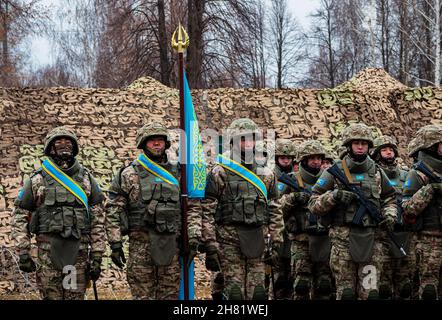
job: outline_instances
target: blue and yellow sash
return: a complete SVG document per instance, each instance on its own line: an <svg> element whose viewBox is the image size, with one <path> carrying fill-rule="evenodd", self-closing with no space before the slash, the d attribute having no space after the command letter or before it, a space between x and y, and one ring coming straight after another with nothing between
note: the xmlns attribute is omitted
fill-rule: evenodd
<svg viewBox="0 0 442 320"><path fill-rule="evenodd" d="M88 198L85 192L81 186L54 164L51 160L47 159L47 160L43 161L42 166L43 170L48 174L60 184L77 198L81 201L88 211L89 212Z"/></svg>
<svg viewBox="0 0 442 320"><path fill-rule="evenodd" d="M137 160L141 165L146 170L167 183L174 185L179 186L179 183L177 179L169 172L164 168L157 164L146 156L145 154L140 154Z"/></svg>
<svg viewBox="0 0 442 320"><path fill-rule="evenodd" d="M267 202L268 200L267 195L267 191L266 187L264 183L256 174L249 170L239 163L220 154L216 157L216 162L224 168L243 178L257 188L265 198Z"/></svg>

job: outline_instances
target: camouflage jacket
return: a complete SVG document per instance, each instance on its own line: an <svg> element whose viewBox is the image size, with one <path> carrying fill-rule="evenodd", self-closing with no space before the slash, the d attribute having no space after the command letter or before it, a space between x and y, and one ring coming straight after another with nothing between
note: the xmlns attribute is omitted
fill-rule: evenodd
<svg viewBox="0 0 442 320"><path fill-rule="evenodd" d="M338 205L333 196L333 191L336 189L343 189L343 186L336 180L332 174L325 170L312 189L312 197L310 198L308 208L314 215L323 216L333 212L336 206ZM368 157L365 163L371 168L375 167L375 174L374 179L375 183L370 188L370 192L375 199L379 199L380 209L380 213L382 217L390 216L396 219L397 217L397 212L396 193L388 178L382 169L381 169ZM344 159L349 167L353 164L357 165L347 154ZM352 206L356 209L357 208L356 199L348 206ZM350 169L350 173L354 176L354 172Z"/></svg>
<svg viewBox="0 0 442 320"><path fill-rule="evenodd" d="M402 206L404 210L404 215L408 221L413 224L416 223L416 218L426 214L425 220L429 217L431 213L429 209L435 209L437 215L441 216L442 195L434 191L427 176L423 173L415 169L411 169L408 174L404 185ZM428 156L420 152L418 157L419 161L424 159L426 164L429 165L436 175L442 176L442 162ZM440 221L436 221L435 225L440 225Z"/></svg>
<svg viewBox="0 0 442 320"><path fill-rule="evenodd" d="M38 168L25 182L15 202L15 206L13 211L14 221L13 234L19 254L29 253L31 240L30 225L30 221L39 221L37 210L44 205L47 194L47 189L44 175L47 174ZM90 242L92 250L96 255L102 255L105 250L105 232L104 227L105 217L103 203L104 196L92 175L89 171L76 162L71 168L63 171L72 177L81 168L85 173L81 182L78 182L86 194L88 198L90 222L90 227L89 234L81 234L81 244L80 249L85 249ZM57 185L56 188L60 187L64 191L63 187ZM37 240L39 239L39 235L37 235Z"/></svg>
<svg viewBox="0 0 442 320"><path fill-rule="evenodd" d="M229 185L227 170L220 165L215 165L213 169L209 172L207 179L206 197L202 202L202 239L205 244L217 246L218 242L228 243L239 246L239 238L235 226L229 225L217 225L215 221L215 216L218 206L224 205L219 201L226 190L228 183ZM267 225L264 225L264 233L269 232L274 243L282 244L282 233L284 228L282 214L278 200L278 195L276 185L277 183L275 175L268 167L256 167L252 170L264 183L267 189L268 197L268 207L269 221Z"/></svg>
<svg viewBox="0 0 442 320"><path fill-rule="evenodd" d="M118 174L114 178L109 191L109 195L106 204L106 229L109 243L122 242L121 223L121 217L129 214L128 210L129 204L139 202L141 198L141 191L140 178L134 167L133 163L119 170ZM201 207L200 200L189 199L187 216L188 224L188 238L200 241L201 235ZM168 170L172 165L168 162L159 164ZM180 174L177 167L177 173L175 177L179 182ZM156 183L166 183L157 179ZM177 237L182 233L178 230ZM179 200L179 194L175 195Z"/></svg>

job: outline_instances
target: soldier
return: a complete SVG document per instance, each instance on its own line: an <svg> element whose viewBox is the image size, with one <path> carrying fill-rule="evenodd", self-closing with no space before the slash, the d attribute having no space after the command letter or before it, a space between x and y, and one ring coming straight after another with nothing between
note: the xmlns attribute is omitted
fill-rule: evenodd
<svg viewBox="0 0 442 320"><path fill-rule="evenodd" d="M404 223L402 217L402 189L406 179L407 171L402 169L397 163L397 159L399 155L398 147L394 138L387 136L383 136L374 140L374 147L371 151L371 158L381 167L388 177L392 186L396 189L398 209L398 215L393 234L398 242L405 245L407 256L404 257L387 236L388 235L384 235L385 248L383 268L379 290L380 299L390 299L393 297L396 299L410 299L412 292L412 281L415 268L414 250L414 245L410 245L412 240L409 226Z"/></svg>
<svg viewBox="0 0 442 320"><path fill-rule="evenodd" d="M279 205L277 199L276 179L272 171L266 167L260 167L256 164L254 154L258 131L258 126L250 119L243 118L233 121L228 130L228 142L231 149L223 154L217 156L217 164L208 175L206 190L206 199L202 201L204 223L202 231L202 239L206 248L206 265L209 270L218 271L220 267L224 275L226 295L229 300L253 299L258 300L266 299L264 282L265 270L263 259L265 248L265 238L268 233L274 245L270 256L273 262L277 262L277 252L282 243L282 235L283 223Z"/></svg>
<svg viewBox="0 0 442 320"><path fill-rule="evenodd" d="M180 240L182 217L180 205L179 167L170 163L165 151L170 147L170 138L167 130L161 123L151 122L138 130L136 138L136 146L143 151L131 164L120 169L112 182L109 192L109 200L107 204L106 229L112 252L111 256L112 260L121 269L126 261L122 247L122 236L129 235L129 255L127 269L127 279L134 299L163 300L177 300L180 282L179 249L177 244ZM188 211L190 258L194 257L199 243L201 223L200 206L199 201L189 201Z"/></svg>
<svg viewBox="0 0 442 320"><path fill-rule="evenodd" d="M418 231L416 248L420 283L419 292L419 298L425 300L434 300L438 298L438 288L440 284L440 280L442 263L442 208L442 126L438 125L429 125L422 128L417 132L414 143L415 147L411 151L410 157L417 158L418 161L408 173L403 192L403 199L404 219L409 223L415 225Z"/></svg>
<svg viewBox="0 0 442 320"><path fill-rule="evenodd" d="M336 280L337 294L337 299L377 299L379 279L381 268L382 246L377 222L382 219L382 224L391 230L396 220L397 210L395 191L384 172L374 162L368 155L369 147L373 147L372 130L364 124L350 124L342 133L342 143L348 150L341 162L336 162L333 166L322 173L312 190L313 194L309 202L309 210L320 217L321 224L330 224L330 237L332 245L330 260L330 267ZM358 210L361 206L360 198L355 193L348 190L336 177L340 173L345 178L344 182L356 187L355 192L359 189L363 196L378 212L373 216L366 210ZM330 171L336 169L340 171Z"/></svg>
<svg viewBox="0 0 442 320"><path fill-rule="evenodd" d="M35 171L25 182L15 202L14 214L14 235L20 258L19 263L20 269L25 272L36 272L37 283L42 299L60 300L64 299L83 300L86 289L86 285L89 280L95 281L100 277L102 256L105 249L104 212L102 202L104 197L97 183L90 172L79 163L76 157L79 151L77 138L73 132L64 127L58 127L49 132L45 139L44 154L49 158L42 163L42 167ZM35 234L38 249L37 266L32 259L30 252L31 234Z"/></svg>
<svg viewBox="0 0 442 320"><path fill-rule="evenodd" d="M293 142L292 147L294 159L293 160L293 172L297 172L299 169L299 162L297 154L298 143L297 142Z"/></svg>
<svg viewBox="0 0 442 320"><path fill-rule="evenodd" d="M290 265L291 261L291 241L285 228L284 230L283 237L283 244L281 248L281 252L279 254L279 262L276 269L274 267L276 280L274 289L276 299L291 299L293 294L293 278L291 274L291 269ZM296 155L294 154L293 145L291 141L287 139L276 139L275 158L275 168L274 172L276 177L278 180L282 173L288 174L293 172L293 161ZM277 186L280 197L289 191L288 185L278 181Z"/></svg>
<svg viewBox="0 0 442 320"><path fill-rule="evenodd" d="M321 168L323 170L325 170L331 166L332 166L335 160L336 158L337 160L337 156L334 152L326 151L325 157L322 163Z"/></svg>
<svg viewBox="0 0 442 320"><path fill-rule="evenodd" d="M299 171L294 174L293 177L298 190L291 189L289 193L283 196L281 200L281 206L287 229L292 244L291 248L292 262L292 275L294 279L294 300L309 300L311 296L315 299L330 299L332 285L331 272L328 263L330 252L330 242L328 236L328 230L318 224L316 217L311 215L308 211L307 204L311 194L311 189L322 173L321 167L325 156L325 151L320 142L313 140L309 140L302 143L298 148L298 159L300 160Z"/></svg>

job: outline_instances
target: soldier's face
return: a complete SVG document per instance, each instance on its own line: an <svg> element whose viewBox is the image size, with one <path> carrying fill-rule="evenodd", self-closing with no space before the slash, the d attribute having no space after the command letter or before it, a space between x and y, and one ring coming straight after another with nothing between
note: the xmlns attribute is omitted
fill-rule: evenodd
<svg viewBox="0 0 442 320"><path fill-rule="evenodd" d="M386 146L388 147L381 148L380 153L381 157L384 159L393 159L395 156L394 148Z"/></svg>
<svg viewBox="0 0 442 320"><path fill-rule="evenodd" d="M150 137L146 142L146 148L155 156L162 156L165 152L166 145L166 141L164 137Z"/></svg>
<svg viewBox="0 0 442 320"><path fill-rule="evenodd" d="M310 168L319 169L320 169L322 164L323 158L323 156L321 155L314 155L307 157L307 164Z"/></svg>
<svg viewBox="0 0 442 320"><path fill-rule="evenodd" d="M325 159L322 161L321 168L322 170L326 170L328 168L332 165L331 161L327 159Z"/></svg>
<svg viewBox="0 0 442 320"><path fill-rule="evenodd" d="M240 147L242 152L253 152L253 150L255 147L256 142L252 134L247 136L241 137L240 143Z"/></svg>
<svg viewBox="0 0 442 320"><path fill-rule="evenodd" d="M354 154L357 155L363 155L368 153L369 145L367 141L363 140L354 140L352 143L351 147Z"/></svg>
<svg viewBox="0 0 442 320"><path fill-rule="evenodd" d="M299 163L294 163L293 167L293 171L296 172L300 171L299 170Z"/></svg>
<svg viewBox="0 0 442 320"><path fill-rule="evenodd" d="M442 142L439 142L438 147L438 153L441 157L442 155Z"/></svg>
<svg viewBox="0 0 442 320"><path fill-rule="evenodd" d="M292 163L293 162L293 158L292 157L284 156L278 156L278 158L277 160L279 165L283 168L289 167Z"/></svg>
<svg viewBox="0 0 442 320"><path fill-rule="evenodd" d="M54 141L53 146L53 151L57 156L62 157L69 157L73 155L73 149L74 147L72 142L71 139L67 138L59 138Z"/></svg>

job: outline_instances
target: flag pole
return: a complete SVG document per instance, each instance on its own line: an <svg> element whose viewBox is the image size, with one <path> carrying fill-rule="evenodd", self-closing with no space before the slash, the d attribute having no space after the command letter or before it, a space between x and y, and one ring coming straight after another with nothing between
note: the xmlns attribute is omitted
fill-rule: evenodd
<svg viewBox="0 0 442 320"><path fill-rule="evenodd" d="M189 300L189 265L188 256L189 252L188 239L187 217L188 205L187 182L186 172L187 150L185 132L185 119L184 96L184 67L183 54L189 43L189 38L184 28L183 28L180 23L178 27L174 32L172 36L172 47L178 52L179 68L179 89L180 111L180 127L181 131L180 148L180 166L181 172L180 183L181 197L182 227L183 253L184 251L183 260L184 300Z"/></svg>

